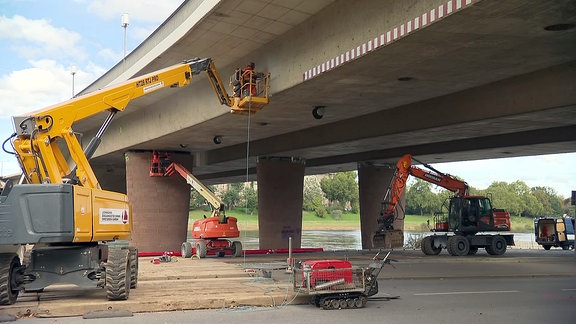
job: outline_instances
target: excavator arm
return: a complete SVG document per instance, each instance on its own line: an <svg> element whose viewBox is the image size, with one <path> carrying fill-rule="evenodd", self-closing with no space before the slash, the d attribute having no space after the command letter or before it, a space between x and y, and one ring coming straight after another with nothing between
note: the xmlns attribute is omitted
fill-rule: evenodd
<svg viewBox="0 0 576 324"><path fill-rule="evenodd" d="M402 193L405 188L407 180L410 175L442 187L452 192L457 196L468 196L469 187L467 183L452 176L441 172L429 165L416 160L410 154L406 154L397 162L395 172L390 184L387 190L385 198L386 202L379 221L380 226L384 229L392 229L392 224L394 220L394 214ZM412 165L412 159L418 162L431 171L422 169Z"/></svg>

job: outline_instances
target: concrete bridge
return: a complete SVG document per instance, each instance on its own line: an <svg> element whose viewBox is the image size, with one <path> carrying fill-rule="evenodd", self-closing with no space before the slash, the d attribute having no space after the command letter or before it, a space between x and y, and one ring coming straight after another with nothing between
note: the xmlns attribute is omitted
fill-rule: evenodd
<svg viewBox="0 0 576 324"><path fill-rule="evenodd" d="M236 68L255 61L257 69L271 72L271 103L257 114L246 116L231 115L227 107L220 106L204 75L183 89L162 91L136 100L112 123L92 163L104 188L127 192L133 204L134 242L141 250L177 250L185 239L188 214L189 187L179 178L148 178L150 150L178 151L177 159L208 185L258 179L260 238L261 248L286 247L288 236L293 236L296 247L300 244L303 175L358 169L363 247L371 248L371 238L391 171L384 166L408 152L429 163L568 152L576 151L576 2L567 0L412 0L408 1L378 0L340 1L207 0L185 2L154 34L86 90L82 94L195 57L212 57L224 79ZM88 140L102 122L95 118L77 124L76 129ZM215 135L223 138L220 145L213 141ZM319 106L321 114L311 114Z"/></svg>

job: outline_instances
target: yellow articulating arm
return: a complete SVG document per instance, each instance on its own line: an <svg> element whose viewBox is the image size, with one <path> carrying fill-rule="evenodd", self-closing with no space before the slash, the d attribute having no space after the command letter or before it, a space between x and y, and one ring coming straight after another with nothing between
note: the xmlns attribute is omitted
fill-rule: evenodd
<svg viewBox="0 0 576 324"><path fill-rule="evenodd" d="M123 111L131 100L168 87L181 87L190 83L192 76L206 70L212 61L208 58L200 60L192 60L127 81L118 85L108 87L104 89L57 104L25 116L13 118L17 135L14 141L14 146L28 183L63 183L63 177L73 176L61 150L61 142L65 143L71 157L77 167L76 172L77 180L82 186L90 188L100 188L98 182L89 164L88 160L97 147L91 147L91 152L85 154L71 127L76 122L107 110L110 114L99 134L100 138L116 112Z"/></svg>
<svg viewBox="0 0 576 324"><path fill-rule="evenodd" d="M27 115L13 118L17 136L13 143L20 163L28 183L62 183L67 178L73 178L74 182L89 188L101 188L88 162L100 142L102 136L116 112L123 111L131 100L165 88L182 87L189 84L193 76L205 71L221 103L231 107L233 113L253 113L260 110L268 101L268 74L252 72L255 76L242 87L259 86L259 93L245 93L231 98L224 88L222 81L211 58L190 60L86 95L81 96ZM90 144L83 150L72 128L75 122L97 114L109 110L109 115ZM71 158L77 167L71 171L61 149L65 145Z"/></svg>

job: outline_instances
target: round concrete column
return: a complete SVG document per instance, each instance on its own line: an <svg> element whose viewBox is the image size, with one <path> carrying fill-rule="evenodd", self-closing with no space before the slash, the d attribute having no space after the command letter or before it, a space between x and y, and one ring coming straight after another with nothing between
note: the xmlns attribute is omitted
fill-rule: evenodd
<svg viewBox="0 0 576 324"><path fill-rule="evenodd" d="M127 193L132 209L133 230L131 244L138 247L139 251L147 252L180 251L181 245L187 238L187 233L190 193L190 188L186 182L178 176L166 177L149 177L151 152L127 152L126 157L126 171Z"/></svg>
<svg viewBox="0 0 576 324"><path fill-rule="evenodd" d="M396 209L396 218L393 224L394 230L387 233L383 242L374 242L373 237L378 228L377 220L381 213L385 195L388 187L394 174L394 169L384 167L380 167L362 163L358 165L359 198L362 249L383 248L399 248L403 246L404 213L405 199L405 193L402 194L400 201Z"/></svg>
<svg viewBox="0 0 576 324"><path fill-rule="evenodd" d="M301 248L302 214L303 197L304 161L288 158L259 158L257 167L258 197L259 245L261 249L288 248L289 237L292 237L292 247Z"/></svg>

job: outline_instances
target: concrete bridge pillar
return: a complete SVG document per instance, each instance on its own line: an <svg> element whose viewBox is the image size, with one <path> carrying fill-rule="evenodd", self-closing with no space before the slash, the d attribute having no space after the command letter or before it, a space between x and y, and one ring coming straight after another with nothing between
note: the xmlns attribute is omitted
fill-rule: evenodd
<svg viewBox="0 0 576 324"><path fill-rule="evenodd" d="M260 249L288 248L289 237L292 237L292 247L301 248L303 189L305 164L303 160L287 157L260 157L257 166L258 199L259 245Z"/></svg>
<svg viewBox="0 0 576 324"><path fill-rule="evenodd" d="M394 230L386 233L383 241L374 241L373 237L378 228L377 220L381 213L386 191L391 182L394 172L394 168L377 166L361 162L358 166L359 196L360 217L362 249L386 248L384 249L399 248L403 247L404 210L406 198L404 192L396 209L396 218L393 224Z"/></svg>
<svg viewBox="0 0 576 324"><path fill-rule="evenodd" d="M184 179L176 176L168 177L149 177L151 152L131 152L126 153L126 173L127 193L132 209L133 230L131 244L138 247L139 251L147 252L180 251L181 245L187 238L187 232L190 196L191 189Z"/></svg>

